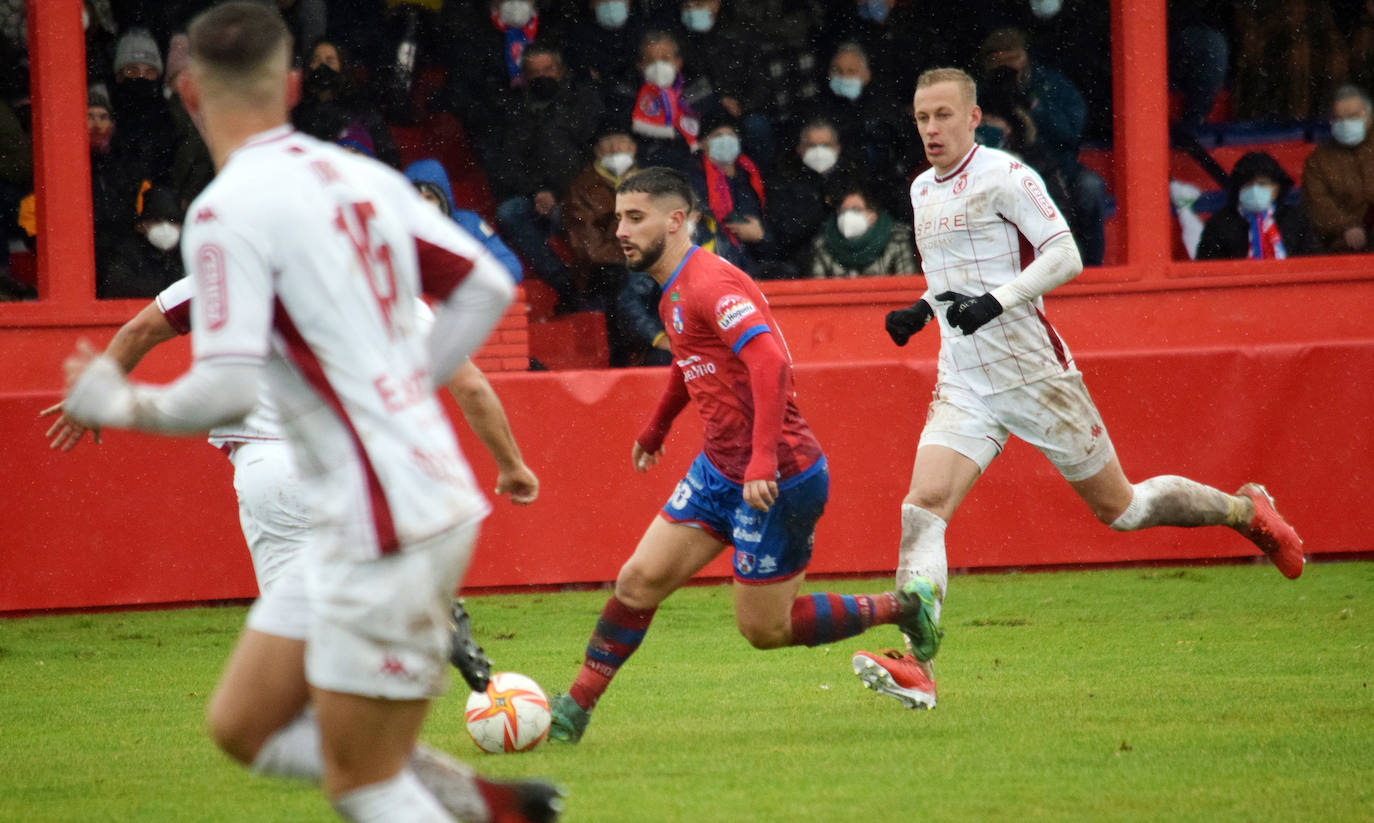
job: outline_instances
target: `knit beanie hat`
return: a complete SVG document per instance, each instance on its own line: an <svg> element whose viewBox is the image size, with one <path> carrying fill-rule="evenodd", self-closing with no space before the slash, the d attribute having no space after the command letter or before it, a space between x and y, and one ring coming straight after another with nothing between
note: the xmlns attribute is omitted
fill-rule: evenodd
<svg viewBox="0 0 1374 823"><path fill-rule="evenodd" d="M147 29L136 27L127 30L117 42L114 69L116 75L129 64L142 63L154 66L160 75L164 71L164 65L156 42Z"/></svg>
<svg viewBox="0 0 1374 823"><path fill-rule="evenodd" d="M372 158L376 156L374 143L369 133L360 121L354 120L349 123L341 133L336 142L340 146L353 149L358 152Z"/></svg>

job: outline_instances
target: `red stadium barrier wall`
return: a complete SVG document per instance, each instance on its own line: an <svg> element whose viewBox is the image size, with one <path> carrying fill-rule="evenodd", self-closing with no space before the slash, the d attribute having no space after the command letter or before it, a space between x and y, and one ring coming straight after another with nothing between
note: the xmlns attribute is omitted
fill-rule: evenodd
<svg viewBox="0 0 1374 823"><path fill-rule="evenodd" d="M1270 320L1299 301L1276 286L1270 313L1249 313L1251 329L1275 342L1171 345L1157 338L1184 331L1136 309L1131 296L1052 300L1050 311L1074 350L1131 478L1177 472L1230 490L1251 479L1267 483L1316 554L1374 549L1359 517L1326 517L1349 492L1374 484L1374 337L1287 341L1312 330ZM48 450L37 412L57 399L58 367L75 334L28 332L0 395L0 430L8 434L0 459L0 611L211 600L254 596L254 582L237 524L229 464L206 443L109 431L100 447L88 441L66 456ZM543 481L541 499L526 509L499 502L485 529L466 586L480 588L610 581L700 445L700 426L689 409L679 420L664 463L646 476L629 469L629 445L662 390L662 369L493 375L526 456ZM884 359L801 362L797 369L800 404L828 452L833 471L832 498L818 534L813 573L891 572L895 564L899 501L905 492L916 440L935 375L933 336L911 344L910 360ZM1228 557L1252 553L1246 541L1224 530L1158 529L1120 536L1098 525L1038 453L1015 442L993 466L950 526L950 563L957 568ZM184 368L189 355L185 339L154 352L139 370L144 379L163 380ZM1225 301L1199 294L1189 309L1163 304L1191 328L1193 314L1224 315ZM484 486L491 487L494 471L472 436L459 424L460 438ZM1134 336L1136 346L1114 348L1095 345L1086 325L1095 312L1106 336ZM879 346L881 317L890 305L869 305L856 325ZM817 326L784 307L778 311L785 330L824 337ZM724 557L706 569L709 576L729 575ZM1367 283L1356 292L1366 310L1374 305ZM14 335L0 335L10 353Z"/></svg>
<svg viewBox="0 0 1374 823"><path fill-rule="evenodd" d="M1368 552L1374 544L1349 498L1374 482L1374 273L1366 256L1245 263L1174 263L1170 258L1173 227L1167 200L1168 171L1165 0L1112 0L1115 108L1118 113L1110 178L1118 203L1112 265L1090 270L1049 297L1048 312L1078 358L1130 478L1177 472L1230 490L1251 479L1267 483L1314 553ZM101 346L143 302L95 300L85 131L82 116L82 38L75 4L33 3L29 5L39 226L38 301L0 305L0 433L0 612L249 598L256 590L238 526L228 463L204 442L110 432L101 447L87 442L69 455L49 451L37 413L59 397L61 361L81 336ZM600 583L611 579L699 446L700 424L686 411L668 445L668 459L648 476L629 470L629 444L658 396L664 375L656 370L492 374L528 460L544 481L541 499L528 509L497 502L466 583L470 588ZM774 282L764 285L796 359L800 404L826 448L833 470L832 499L819 529L813 574L890 573L894 565L899 511L935 371L936 336L927 332L899 351L881 332L884 312L914 301L925 287L919 276L841 281ZM948 532L952 567L995 567L1217 558L1253 554L1246 541L1223 530L1158 529L1121 536L1096 523L1039 454L1013 442L960 510ZM505 319L482 364L493 372L518 367L529 344L529 325L518 311ZM144 381L164 382L186 368L190 349L183 338L155 351L135 374ZM495 473L462 425L459 436L485 486ZM705 574L729 574L722 557Z"/></svg>

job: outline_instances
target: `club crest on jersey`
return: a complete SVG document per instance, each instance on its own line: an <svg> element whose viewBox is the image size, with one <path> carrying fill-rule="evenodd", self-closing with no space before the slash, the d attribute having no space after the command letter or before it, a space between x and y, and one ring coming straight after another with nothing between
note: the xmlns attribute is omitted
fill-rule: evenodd
<svg viewBox="0 0 1374 823"><path fill-rule="evenodd" d="M674 305L672 308L672 327L675 333L682 334L684 326L683 322L682 309L681 305Z"/></svg>
<svg viewBox="0 0 1374 823"><path fill-rule="evenodd" d="M1052 201L1034 179L1028 176L1023 179L1022 185L1041 214L1047 219L1054 219L1057 213Z"/></svg>
<svg viewBox="0 0 1374 823"><path fill-rule="evenodd" d="M966 172L961 174L955 182L952 189L953 194L960 194L967 188L968 182L968 173Z"/></svg>
<svg viewBox="0 0 1374 823"><path fill-rule="evenodd" d="M733 294L721 298L715 306L715 315L717 324L721 330L729 330L746 317L756 311L754 305L747 297Z"/></svg>

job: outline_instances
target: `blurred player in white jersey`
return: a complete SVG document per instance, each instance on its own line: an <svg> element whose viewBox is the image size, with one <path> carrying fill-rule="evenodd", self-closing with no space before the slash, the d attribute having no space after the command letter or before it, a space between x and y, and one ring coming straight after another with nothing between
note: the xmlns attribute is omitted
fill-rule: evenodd
<svg viewBox="0 0 1374 823"><path fill-rule="evenodd" d="M259 591L265 592L283 578L286 567L308 541L313 520L281 430L279 417L270 395L260 389L258 406L242 421L210 430L209 442L224 452L234 468L234 484L241 528L249 550ZM518 505L530 504L538 497L538 479L524 462L500 400L480 370L469 359L446 383L472 431L491 455L499 470L494 492ZM155 346L189 332L193 284L189 276L164 289L153 301L119 329L104 351L127 375ZM484 691L490 676L490 663L472 638L468 617L460 602L454 601L450 660L474 691ZM47 431L52 448L67 452L78 444L88 429L63 415L61 402L40 412L40 416L59 415ZM425 327L432 324L433 313L422 302L417 306ZM305 640L305 615L303 600L299 627L290 635Z"/></svg>
<svg viewBox="0 0 1374 823"><path fill-rule="evenodd" d="M350 821L447 821L455 819L408 767L429 702L446 685L447 607L468 562L478 526L488 509L433 391L481 343L513 296L513 287L501 266L472 238L422 201L403 177L379 164L291 131L286 114L299 95L299 74L290 70L291 37L270 5L230 1L204 12L190 25L190 64L178 81L180 96L205 138L219 175L190 207L182 250L194 283L192 368L166 387L131 384L114 361L83 346L68 361L64 414L81 424L189 434L241 420L255 407L261 379L277 407L316 525L298 563L308 610L306 643L274 632L298 607L276 596L291 587L276 584L258 600L210 704L211 735L231 756L269 774L316 774L336 812ZM552 819L556 798L529 814L507 787L471 781L458 788L473 794L502 793L468 819ZM441 302L428 340L419 331L417 301L421 290Z"/></svg>
<svg viewBox="0 0 1374 823"><path fill-rule="evenodd" d="M1083 265L1064 218L1035 171L1010 154L974 143L974 131L981 119L974 80L959 69L932 69L919 76L914 96L914 115L931 167L911 183L915 236L929 290L912 307L888 313L885 327L896 344L901 345L934 318L942 335L937 384L919 442L910 488L902 503L897 585L916 578L928 578L937 596L937 617L948 582L944 534L949 518L1012 434L1046 455L1101 522L1120 532L1156 526L1228 525L1255 543L1289 579L1301 574L1304 562L1300 537L1278 514L1263 486L1247 482L1234 496L1178 476L1157 476L1132 485L1123 472L1105 428L1067 348L1045 316L1041 295L1077 276ZM932 708L937 700L932 664L942 634L938 630L907 634L907 652L856 653L852 668L866 685L913 708Z"/></svg>

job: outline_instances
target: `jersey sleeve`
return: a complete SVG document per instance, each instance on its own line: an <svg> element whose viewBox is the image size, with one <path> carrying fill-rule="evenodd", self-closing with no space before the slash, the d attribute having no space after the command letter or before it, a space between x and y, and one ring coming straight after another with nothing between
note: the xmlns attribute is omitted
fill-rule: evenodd
<svg viewBox="0 0 1374 823"><path fill-rule="evenodd" d="M270 263L255 244L242 232L230 227L214 215L213 207L203 208L183 238L183 260L193 286L191 303L192 349L195 361L216 359L225 361L260 362L268 353L274 305L273 271Z"/></svg>
<svg viewBox="0 0 1374 823"><path fill-rule="evenodd" d="M194 291L194 284L191 277L187 276L171 284L156 296L155 303L164 318L178 335L188 334L191 330L191 304Z"/></svg>
<svg viewBox="0 0 1374 823"><path fill-rule="evenodd" d="M760 299L731 279L723 278L703 290L699 297L700 310L710 312L708 319L719 338L727 344L735 355L751 340L758 335L773 332L756 302Z"/></svg>
<svg viewBox="0 0 1374 823"><path fill-rule="evenodd" d="M1000 186L998 201L1000 214L1014 224L1037 251L1054 236L1069 233L1069 228L1062 210L1049 196L1043 180L1035 170L1022 163L1014 163L1013 167Z"/></svg>

